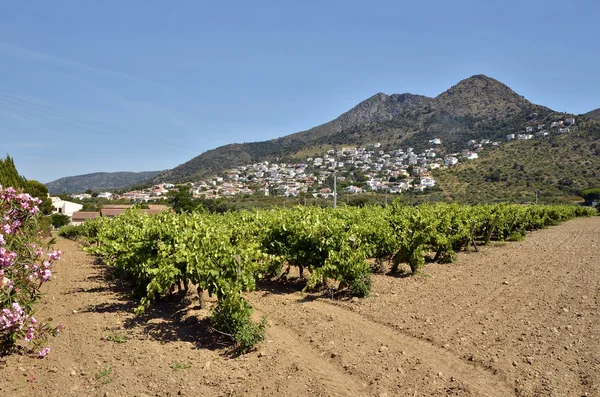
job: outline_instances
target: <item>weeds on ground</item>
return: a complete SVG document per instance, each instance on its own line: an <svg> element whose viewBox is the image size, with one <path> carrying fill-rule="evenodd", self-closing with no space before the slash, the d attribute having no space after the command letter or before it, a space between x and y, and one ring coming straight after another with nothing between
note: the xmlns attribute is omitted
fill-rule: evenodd
<svg viewBox="0 0 600 397"><path fill-rule="evenodd" d="M127 336L121 334L115 333L113 334L111 334L106 337L106 340L114 342L119 344L123 343L128 339Z"/></svg>
<svg viewBox="0 0 600 397"><path fill-rule="evenodd" d="M109 366L102 370L101 370L95 374L95 379L99 381L103 384L107 384L112 382L113 380L114 379L110 378L110 374L112 373L112 368L113 367Z"/></svg>
<svg viewBox="0 0 600 397"><path fill-rule="evenodd" d="M174 371L191 368L191 365L192 364L175 362L171 365L171 369Z"/></svg>

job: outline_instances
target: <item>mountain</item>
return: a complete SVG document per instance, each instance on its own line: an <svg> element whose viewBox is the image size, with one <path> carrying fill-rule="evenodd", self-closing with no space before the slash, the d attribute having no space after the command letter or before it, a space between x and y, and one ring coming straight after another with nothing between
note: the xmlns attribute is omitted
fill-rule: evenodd
<svg viewBox="0 0 600 397"><path fill-rule="evenodd" d="M597 120L600 120L600 108L593 110L585 114L585 116L589 117L589 118Z"/></svg>
<svg viewBox="0 0 600 397"><path fill-rule="evenodd" d="M66 193L80 193L90 189L95 191L116 189L136 184L155 177L164 171L147 171L145 172L115 172L111 173L101 172L75 176L65 177L45 184L51 194Z"/></svg>
<svg viewBox="0 0 600 397"><path fill-rule="evenodd" d="M181 165L160 175L157 180L180 182L196 179L233 167L264 160L292 156L303 149L326 142L328 137L342 135L353 128L364 128L370 125L376 125L408 114L432 99L424 96L409 94L399 94L389 95L378 93L357 105L334 120L311 129L268 141L226 145L206 152ZM340 141L349 141L347 138Z"/></svg>
<svg viewBox="0 0 600 397"><path fill-rule="evenodd" d="M476 75L460 82L435 98L431 104L432 109L439 113L447 113L459 116L467 116L485 120L506 119L519 113L525 109L529 108L532 104L521 96L514 92L511 88L495 79L482 75Z"/></svg>
<svg viewBox="0 0 600 397"><path fill-rule="evenodd" d="M328 148L381 142L385 149L402 146L423 150L428 147L431 139L440 138L448 151L459 150L471 139L503 140L508 133L520 132L527 123L532 126L563 115L543 106L533 104L499 81L483 75L475 75L462 81L434 98L411 94L376 94L335 119L317 127L268 141L226 145L206 152L158 176L154 181L184 182L198 180L234 167L265 160L282 159L300 159L322 152Z"/></svg>

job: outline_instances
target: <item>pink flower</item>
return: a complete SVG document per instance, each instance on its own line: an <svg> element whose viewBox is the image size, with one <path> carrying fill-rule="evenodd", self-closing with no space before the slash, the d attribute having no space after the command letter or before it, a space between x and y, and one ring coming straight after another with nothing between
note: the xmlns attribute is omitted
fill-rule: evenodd
<svg viewBox="0 0 600 397"><path fill-rule="evenodd" d="M45 347L38 352L38 358L43 358L47 356L50 351L50 347L48 346L46 347Z"/></svg>
<svg viewBox="0 0 600 397"><path fill-rule="evenodd" d="M62 253L60 250L56 250L48 254L49 258L54 261L56 260L60 260Z"/></svg>
<svg viewBox="0 0 600 397"><path fill-rule="evenodd" d="M0 235L0 245L2 245L6 244L5 239L4 241L4 237L1 233Z"/></svg>
<svg viewBox="0 0 600 397"><path fill-rule="evenodd" d="M42 282L44 282L51 278L52 274L52 273L48 268L41 273L41 278L40 278Z"/></svg>
<svg viewBox="0 0 600 397"><path fill-rule="evenodd" d="M33 339L34 335L34 329L33 327L29 327L27 332L24 338L25 341L29 341Z"/></svg>
<svg viewBox="0 0 600 397"><path fill-rule="evenodd" d="M5 247L0 247L0 269L4 269L7 268L13 264L17 256L18 255L14 252L9 251L4 248Z"/></svg>

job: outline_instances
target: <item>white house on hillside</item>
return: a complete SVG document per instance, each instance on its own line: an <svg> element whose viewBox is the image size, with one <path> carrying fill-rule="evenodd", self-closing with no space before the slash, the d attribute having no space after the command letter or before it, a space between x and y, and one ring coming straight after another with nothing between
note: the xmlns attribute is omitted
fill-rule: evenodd
<svg viewBox="0 0 600 397"><path fill-rule="evenodd" d="M50 197L52 201L52 204L54 208L54 213L60 213L72 217L73 213L79 211L83 208L83 205L63 200L58 197Z"/></svg>

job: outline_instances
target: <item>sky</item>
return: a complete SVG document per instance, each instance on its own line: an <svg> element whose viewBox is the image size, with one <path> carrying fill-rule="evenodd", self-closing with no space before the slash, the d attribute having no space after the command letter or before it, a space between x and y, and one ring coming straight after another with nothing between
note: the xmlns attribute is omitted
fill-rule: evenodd
<svg viewBox="0 0 600 397"><path fill-rule="evenodd" d="M210 149L229 143L268 140L313 127L335 118L375 93L408 93L436 96L467 77L481 73L502 81L529 100L559 111L578 114L600 107L600 1L527 0L494 2L477 0L401 1L308 1L156 1L150 0L32 1L4 1L0 7L0 156L11 155L25 178L48 182L62 177L97 172L162 170L172 168Z"/></svg>

